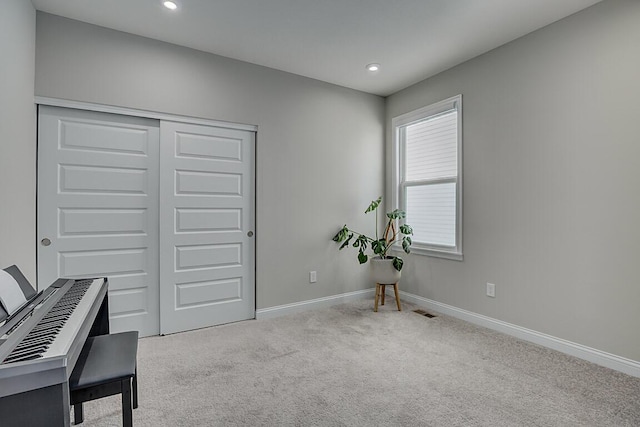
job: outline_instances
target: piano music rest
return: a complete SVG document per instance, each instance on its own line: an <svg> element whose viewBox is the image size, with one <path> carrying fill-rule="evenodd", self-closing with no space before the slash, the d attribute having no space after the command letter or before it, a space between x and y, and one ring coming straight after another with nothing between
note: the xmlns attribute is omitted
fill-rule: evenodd
<svg viewBox="0 0 640 427"><path fill-rule="evenodd" d="M102 335L88 338L69 380L70 394L71 403L74 407L74 424L83 423L83 402L89 401L117 394L122 394L123 427L132 427L132 408L138 408L137 389L137 353L138 331Z"/></svg>

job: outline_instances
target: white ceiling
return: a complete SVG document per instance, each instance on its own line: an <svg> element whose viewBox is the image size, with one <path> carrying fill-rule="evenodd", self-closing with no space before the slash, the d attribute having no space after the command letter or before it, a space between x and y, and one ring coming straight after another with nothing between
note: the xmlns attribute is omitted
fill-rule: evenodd
<svg viewBox="0 0 640 427"><path fill-rule="evenodd" d="M385 96L590 6L602 0L175 0L180 8L173 13L163 7L160 0L31 0L38 10L102 26L289 72L371 93ZM381 70L373 75L365 69L365 65L372 62L381 63Z"/></svg>

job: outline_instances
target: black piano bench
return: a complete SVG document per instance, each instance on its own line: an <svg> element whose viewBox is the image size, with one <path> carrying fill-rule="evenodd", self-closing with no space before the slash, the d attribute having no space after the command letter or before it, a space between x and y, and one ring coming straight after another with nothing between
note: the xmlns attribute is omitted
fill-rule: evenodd
<svg viewBox="0 0 640 427"><path fill-rule="evenodd" d="M74 424L79 424L83 422L83 402L89 401L117 394L122 394L123 427L132 427L132 408L138 408L137 383L137 353L138 331L120 333L101 335L88 338L83 348L69 381L71 403L74 407Z"/></svg>

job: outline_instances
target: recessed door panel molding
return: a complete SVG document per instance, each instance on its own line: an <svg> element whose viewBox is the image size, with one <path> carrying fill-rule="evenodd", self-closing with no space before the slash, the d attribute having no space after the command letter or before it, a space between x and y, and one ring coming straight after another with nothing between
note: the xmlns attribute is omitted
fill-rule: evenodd
<svg viewBox="0 0 640 427"><path fill-rule="evenodd" d="M147 273L119 273L121 274L113 275L109 276L109 293L115 291L144 288L147 281Z"/></svg>
<svg viewBox="0 0 640 427"><path fill-rule="evenodd" d="M138 169L90 166L70 165L60 164L58 174L60 182L59 189L60 193L75 192L94 194L98 193L103 194L138 194L147 195L149 179L147 169Z"/></svg>
<svg viewBox="0 0 640 427"><path fill-rule="evenodd" d="M242 139L232 138L227 138L179 132L176 135L176 157L189 157L207 160L221 160L242 162Z"/></svg>
<svg viewBox="0 0 640 427"><path fill-rule="evenodd" d="M154 306L149 306L155 300L149 293L150 290L148 286L138 288L130 288L122 290L109 290L109 306L117 306L119 311L110 313L110 326L112 331L143 330L147 327L144 320L153 313L158 313Z"/></svg>
<svg viewBox="0 0 640 427"><path fill-rule="evenodd" d="M60 130L61 134L60 145L61 149L92 151L97 152L104 152L123 153L133 155L147 155L148 151L149 143L146 130L138 127L133 127L112 125L106 126L98 121L79 121L68 119L60 119Z"/></svg>
<svg viewBox="0 0 640 427"><path fill-rule="evenodd" d="M209 268L223 268L242 265L242 244L238 243L233 244L201 245L176 247L175 271Z"/></svg>
<svg viewBox="0 0 640 427"><path fill-rule="evenodd" d="M220 173L197 171L175 170L176 179L175 190L176 195L233 196L237 196L241 197L243 188L242 183L242 174L234 173Z"/></svg>
<svg viewBox="0 0 640 427"><path fill-rule="evenodd" d="M84 250L72 252L59 252L58 256L60 277L73 278L108 276L119 274L144 273L147 268L147 262L148 256L146 248L138 248L136 249L108 250Z"/></svg>
<svg viewBox="0 0 640 427"><path fill-rule="evenodd" d="M242 301L242 277L219 280L195 282L191 283L182 283L176 285L176 300L175 310L181 310L222 304L237 303Z"/></svg>
<svg viewBox="0 0 640 427"><path fill-rule="evenodd" d="M121 318L139 315L147 313L147 306L148 302L147 287L143 287L139 288L131 288L120 290L113 290L109 292L109 304L116 304L119 308L119 312L111 316L113 318Z"/></svg>
<svg viewBox="0 0 640 427"><path fill-rule="evenodd" d="M163 334L253 318L255 317L255 242L252 233L254 229L254 175L255 133L250 131L227 129L164 121L161 125L160 163L162 172L160 178L160 271L161 283L160 296L161 322L160 329Z"/></svg>
<svg viewBox="0 0 640 427"><path fill-rule="evenodd" d="M147 209L120 209L114 208L92 209L79 209L61 208L58 213L59 223L59 237L74 236L87 236L122 235L146 235L148 226L147 213Z"/></svg>
<svg viewBox="0 0 640 427"><path fill-rule="evenodd" d="M184 208L177 209L175 214L176 222L175 233L213 232L238 231L242 230L242 209L218 209L196 208Z"/></svg>
<svg viewBox="0 0 640 427"><path fill-rule="evenodd" d="M109 302L111 331L138 330L142 336L155 335L159 333L158 200L159 137L159 122L155 120L55 107L40 106L38 138L38 252L38 289L44 289L59 277L75 278L105 276L109 278ZM45 246L39 242L48 238L51 245Z"/></svg>

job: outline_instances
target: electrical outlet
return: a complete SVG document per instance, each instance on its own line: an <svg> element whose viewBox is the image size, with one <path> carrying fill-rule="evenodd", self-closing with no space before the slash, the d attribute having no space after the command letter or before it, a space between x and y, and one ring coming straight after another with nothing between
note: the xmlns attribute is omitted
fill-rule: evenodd
<svg viewBox="0 0 640 427"><path fill-rule="evenodd" d="M487 296L495 298L495 284L490 283L486 283L486 294Z"/></svg>
<svg viewBox="0 0 640 427"><path fill-rule="evenodd" d="M309 274L309 282L312 283L316 283L317 281L317 272L315 271L310 271Z"/></svg>

